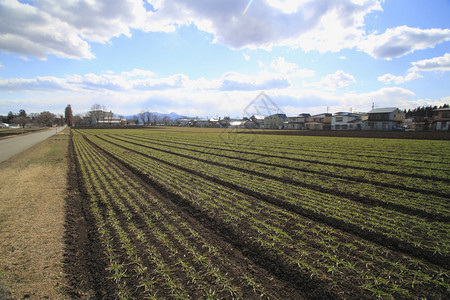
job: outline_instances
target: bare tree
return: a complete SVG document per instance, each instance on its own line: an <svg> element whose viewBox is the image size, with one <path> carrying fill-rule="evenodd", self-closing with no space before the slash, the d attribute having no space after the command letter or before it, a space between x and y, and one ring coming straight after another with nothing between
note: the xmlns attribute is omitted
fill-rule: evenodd
<svg viewBox="0 0 450 300"><path fill-rule="evenodd" d="M151 124L153 125L157 125L157 123L159 120L159 116L155 114L152 114L151 117Z"/></svg>
<svg viewBox="0 0 450 300"><path fill-rule="evenodd" d="M55 125L56 117L54 114L47 111L43 111L45 112L41 112L36 118L37 123L43 126L51 127L54 123Z"/></svg>
<svg viewBox="0 0 450 300"><path fill-rule="evenodd" d="M92 119L94 119L96 124L99 122L103 111L102 110L102 106L100 104L96 103L93 105L92 105L90 113L91 121L92 123Z"/></svg>
<svg viewBox="0 0 450 300"><path fill-rule="evenodd" d="M145 123L149 125L151 124L151 121L152 113L148 111L146 111L145 114Z"/></svg>
<svg viewBox="0 0 450 300"><path fill-rule="evenodd" d="M144 124L145 124L146 118L146 112L143 110L141 110L141 111L138 115L139 120Z"/></svg>
<svg viewBox="0 0 450 300"><path fill-rule="evenodd" d="M73 116L73 125L77 126L80 125L81 125L83 118L83 116L79 114L75 114L77 115Z"/></svg>
<svg viewBox="0 0 450 300"><path fill-rule="evenodd" d="M162 121L163 125L168 126L170 124L171 120L166 114L164 117L163 115Z"/></svg>

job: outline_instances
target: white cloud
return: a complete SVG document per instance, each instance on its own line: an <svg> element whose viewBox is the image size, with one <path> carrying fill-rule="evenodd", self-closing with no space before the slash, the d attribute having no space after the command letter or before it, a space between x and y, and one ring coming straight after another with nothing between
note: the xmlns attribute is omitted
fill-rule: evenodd
<svg viewBox="0 0 450 300"><path fill-rule="evenodd" d="M41 91L49 91L47 92L66 90L70 88L65 79L54 77L35 77L37 78L30 79L18 78L0 79L0 91L11 92L20 92L24 91L28 92Z"/></svg>
<svg viewBox="0 0 450 300"><path fill-rule="evenodd" d="M381 34L372 34L364 38L358 46L358 48L376 58L389 59L400 57L413 52L417 50L421 50L431 48L440 43L450 40L450 29L423 29L413 28L406 26L401 26L395 28L387 29L385 33Z"/></svg>
<svg viewBox="0 0 450 300"><path fill-rule="evenodd" d="M333 91L339 88L341 88L349 85L356 82L355 78L350 74L346 73L341 70L339 70L332 74L329 74L321 79L319 82L307 83L303 83L304 86L314 87L327 90Z"/></svg>
<svg viewBox="0 0 450 300"><path fill-rule="evenodd" d="M250 60L250 56L246 54L243 54L245 60L248 61Z"/></svg>
<svg viewBox="0 0 450 300"><path fill-rule="evenodd" d="M450 53L446 53L446 54L440 57L431 58L431 59L422 60L415 62L412 63L414 67L412 68L413 70L422 71L450 71Z"/></svg>
<svg viewBox="0 0 450 300"><path fill-rule="evenodd" d="M225 91L231 91L244 90L242 91L280 89L289 87L291 84L287 78L283 76L268 72L264 71L254 76L248 75L232 72L230 72L222 76L220 90Z"/></svg>
<svg viewBox="0 0 450 300"><path fill-rule="evenodd" d="M392 74L388 73L378 77L377 79L382 82L386 84L392 84L390 83L400 84L416 79L424 77L418 72L435 71L450 71L450 53L446 53L446 54L442 56L429 59L421 60L416 62L412 62L413 67L408 70L410 72L405 76L396 76Z"/></svg>
<svg viewBox="0 0 450 300"><path fill-rule="evenodd" d="M349 93L339 98L336 105L331 107L332 111L346 111L350 107L355 111L368 111L371 109L372 103L377 107L393 107L404 108L415 107L415 93L407 89L399 87L387 87L365 93Z"/></svg>
<svg viewBox="0 0 450 300"><path fill-rule="evenodd" d="M298 69L298 65L294 63L292 63L286 62L284 57L278 57L277 59L272 61L270 65L271 67L272 68L280 73L284 74L289 73L295 70L296 69Z"/></svg>
<svg viewBox="0 0 450 300"><path fill-rule="evenodd" d="M386 84L392 84L390 83L400 84L405 83L405 82L420 78L424 77L415 72L411 72L404 76L396 76L389 73L381 76L377 77L378 80Z"/></svg>
<svg viewBox="0 0 450 300"><path fill-rule="evenodd" d="M274 46L287 46L302 49L306 51L316 50L320 52L333 51L356 47L376 58L389 59L405 55L414 51L433 47L441 42L450 40L450 29L421 29L404 26L389 29L383 34L371 34L367 36L364 30L365 18L370 13L381 10L381 0L322 0L318 1L302 0L276 0L254 1L244 16L242 13L248 2L240 0L217 0L213 1L197 0L155 0L147 1L154 9L147 11L143 1L125 0L96 1L84 0L77 1L35 0L32 5L24 4L16 0L2 0L0 4L0 49L7 52L44 59L50 54L66 58L91 59L95 57L90 48L90 43L95 42L104 43L120 35L131 36L131 30L171 32L176 30L179 26L194 24L198 29L214 35L214 41L233 48L262 48L269 49Z"/></svg>
<svg viewBox="0 0 450 300"><path fill-rule="evenodd" d="M450 29L421 29L402 26L386 30L384 34L371 34L367 37L364 30L365 18L370 13L381 10L381 0L322 0L318 1L302 0L276 0L254 1L244 16L242 13L248 2L240 0L217 0L213 1L197 0L157 0L147 1L154 9L147 11L143 1L125 0L96 1L84 0L77 1L41 0L32 1L33 5L24 4L16 0L2 0L0 4L0 49L12 53L44 59L50 54L66 58L77 58L90 59L95 57L90 48L90 43L95 42L104 43L120 35L131 36L131 30L171 32L176 30L179 26L194 24L198 29L214 35L214 41L232 48L262 48L269 49L274 46L287 46L302 49L306 51L316 50L320 52L333 51L356 47L377 58L391 59L450 40Z"/></svg>
<svg viewBox="0 0 450 300"><path fill-rule="evenodd" d="M77 58L90 59L95 57L90 48L89 43L94 42L104 43L115 37L122 35L131 36L130 29L168 31L176 29L170 24L162 24L156 20L150 23L149 19L154 13L145 9L143 1L125 0L98 1L84 0L77 1L41 0L32 1L33 5L21 3L17 0L2 0L0 4L0 49L10 53L15 53L21 55L33 56L44 60L49 53L64 58Z"/></svg>
<svg viewBox="0 0 450 300"><path fill-rule="evenodd" d="M90 50L89 44L81 38L76 30L66 22L39 9L30 5L22 4L14 0L5 0L0 3L0 48L7 52L33 56L43 59L50 53L61 57L70 58L93 58L94 56Z"/></svg>
<svg viewBox="0 0 450 300"><path fill-rule="evenodd" d="M287 14L293 13L298 11L299 7L310 0L266 0L266 1L269 5L282 11Z"/></svg>
<svg viewBox="0 0 450 300"><path fill-rule="evenodd" d="M305 78L312 77L315 75L315 71L310 69L300 69L298 65L294 63L286 62L285 58L283 57L278 57L278 58L272 61L270 65L270 67L290 80L294 80L297 78Z"/></svg>
<svg viewBox="0 0 450 300"><path fill-rule="evenodd" d="M282 45L300 47L306 50L337 51L345 47L354 47L360 39L363 33L364 17L372 11L381 10L380 0L353 1L349 0L337 1L333 0L311 1L254 1L244 16L242 13L248 1L232 0L216 0L205 5L205 0L174 0L163 2L160 9L152 16L152 20L163 20L168 24L174 24L183 25L189 23L193 23L200 29L215 35L215 41L234 48L269 48L275 45Z"/></svg>

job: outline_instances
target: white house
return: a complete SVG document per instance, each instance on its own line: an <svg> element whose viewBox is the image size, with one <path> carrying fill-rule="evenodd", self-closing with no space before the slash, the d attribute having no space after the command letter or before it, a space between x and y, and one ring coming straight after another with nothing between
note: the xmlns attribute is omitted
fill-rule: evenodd
<svg viewBox="0 0 450 300"><path fill-rule="evenodd" d="M331 123L331 130L360 130L363 128L363 124L361 115L356 113L344 112L338 112L332 116Z"/></svg>

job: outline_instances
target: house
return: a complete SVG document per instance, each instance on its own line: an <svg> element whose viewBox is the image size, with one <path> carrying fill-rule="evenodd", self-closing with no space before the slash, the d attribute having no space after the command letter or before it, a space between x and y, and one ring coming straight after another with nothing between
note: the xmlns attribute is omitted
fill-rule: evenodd
<svg viewBox="0 0 450 300"><path fill-rule="evenodd" d="M245 128L250 129L261 129L265 128L264 125L264 121L265 117L262 115L252 115L245 124Z"/></svg>
<svg viewBox="0 0 450 300"><path fill-rule="evenodd" d="M84 119L83 124L85 125L89 125L93 126L97 125L104 126L117 126L126 124L127 120L119 117L115 117L112 111L109 112L101 110L93 110L88 113L89 116Z"/></svg>
<svg viewBox="0 0 450 300"><path fill-rule="evenodd" d="M220 118L210 118L208 124L209 122L208 127L215 128L220 128Z"/></svg>
<svg viewBox="0 0 450 300"><path fill-rule="evenodd" d="M230 120L229 127L232 128L246 128L245 126L248 121L246 120Z"/></svg>
<svg viewBox="0 0 450 300"><path fill-rule="evenodd" d="M348 112L337 112L332 116L331 123L331 130L361 130L363 126L362 117L360 114Z"/></svg>
<svg viewBox="0 0 450 300"><path fill-rule="evenodd" d="M306 113L302 113L302 114L297 115L299 116L288 117L284 127L286 129L303 130L307 129L306 126L306 124L309 120L310 114Z"/></svg>
<svg viewBox="0 0 450 300"><path fill-rule="evenodd" d="M192 126L193 122L193 119L187 118L178 118L180 119L176 119L176 122L178 126L182 126L183 127L188 126Z"/></svg>
<svg viewBox="0 0 450 300"><path fill-rule="evenodd" d="M309 117L309 121L304 125L306 125L306 129L315 130L330 130L331 128L332 113L323 113L321 114L314 115Z"/></svg>
<svg viewBox="0 0 450 300"><path fill-rule="evenodd" d="M267 129L282 129L285 121L286 121L287 117L285 114L283 114L277 113L279 114L275 114L265 117L264 120L264 128Z"/></svg>
<svg viewBox="0 0 450 300"><path fill-rule="evenodd" d="M430 118L421 116L414 116L414 117L406 119L403 122L402 130L407 131L428 131L430 130L432 125L432 121Z"/></svg>
<svg viewBox="0 0 450 300"><path fill-rule="evenodd" d="M399 130L402 128L402 124L405 119L405 114L399 112L398 108L392 107L388 107L386 108L379 108L373 109L368 112L368 119L364 126L366 130L382 130L384 131Z"/></svg>
<svg viewBox="0 0 450 300"><path fill-rule="evenodd" d="M203 118L205 119L197 119L193 120L193 126L196 127L208 127L209 125L209 119Z"/></svg>
<svg viewBox="0 0 450 300"><path fill-rule="evenodd" d="M96 123L98 124L96 125L112 126L116 126L125 125L127 122L127 120L119 117L106 117Z"/></svg>
<svg viewBox="0 0 450 300"><path fill-rule="evenodd" d="M438 113L434 116L433 121L433 129L437 131L450 131L450 106L446 108L434 109L433 111Z"/></svg>
<svg viewBox="0 0 450 300"><path fill-rule="evenodd" d="M90 125L103 125L105 120L106 119L111 120L109 119L113 118L113 114L111 111L109 112L101 110L93 110L93 111L88 112L90 120Z"/></svg>

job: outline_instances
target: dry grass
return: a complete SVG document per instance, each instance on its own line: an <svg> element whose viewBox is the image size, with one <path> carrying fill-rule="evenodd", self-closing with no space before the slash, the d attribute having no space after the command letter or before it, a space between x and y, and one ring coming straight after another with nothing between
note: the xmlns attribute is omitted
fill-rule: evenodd
<svg viewBox="0 0 450 300"><path fill-rule="evenodd" d="M36 145L22 153L0 164L0 281L11 293L14 298L49 299L58 299L65 298L62 292L63 281L62 270L63 248L67 164L67 153L69 136L67 129L65 134L60 134Z"/></svg>

